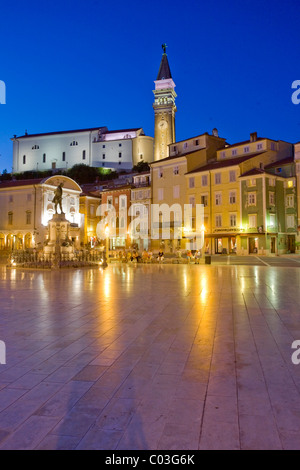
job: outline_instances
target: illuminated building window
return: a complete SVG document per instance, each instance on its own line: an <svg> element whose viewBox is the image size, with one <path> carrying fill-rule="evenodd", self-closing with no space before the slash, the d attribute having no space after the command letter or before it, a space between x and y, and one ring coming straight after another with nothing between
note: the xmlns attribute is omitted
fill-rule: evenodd
<svg viewBox="0 0 300 470"><path fill-rule="evenodd" d="M230 214L230 226L232 227L236 227L237 225L237 215L235 214Z"/></svg>
<svg viewBox="0 0 300 470"><path fill-rule="evenodd" d="M248 203L249 207L251 205L256 205L256 193L252 192L253 193L248 193Z"/></svg>
<svg viewBox="0 0 300 470"><path fill-rule="evenodd" d="M294 184L293 180L289 180L287 183L288 188L292 188L294 185Z"/></svg>
<svg viewBox="0 0 300 470"><path fill-rule="evenodd" d="M190 177L189 180L189 188L194 188L195 186L195 179L194 177Z"/></svg>
<svg viewBox="0 0 300 470"><path fill-rule="evenodd" d="M208 176L206 175L202 175L202 186L207 186L208 184Z"/></svg>
<svg viewBox="0 0 300 470"><path fill-rule="evenodd" d="M208 195L201 195L201 205L202 203L204 207L207 207L208 205Z"/></svg>
<svg viewBox="0 0 300 470"><path fill-rule="evenodd" d="M215 184L221 184L221 173L216 173L215 176Z"/></svg>
<svg viewBox="0 0 300 470"><path fill-rule="evenodd" d="M250 214L248 217L248 222L249 228L256 228L257 226L257 215L255 214Z"/></svg>
<svg viewBox="0 0 300 470"><path fill-rule="evenodd" d="M219 206L222 204L222 194L220 193L216 193L215 196L215 204Z"/></svg>
<svg viewBox="0 0 300 470"><path fill-rule="evenodd" d="M222 227L222 217L219 213L219 215L216 215L215 220L215 226L218 227Z"/></svg>
<svg viewBox="0 0 300 470"><path fill-rule="evenodd" d="M233 170L229 172L229 181L231 182L235 182L236 180L236 172L237 171Z"/></svg>
<svg viewBox="0 0 300 470"><path fill-rule="evenodd" d="M275 205L275 193L273 192L269 192L269 204L271 205Z"/></svg>
<svg viewBox="0 0 300 470"><path fill-rule="evenodd" d="M269 223L270 227L275 227L275 214L270 214L269 217Z"/></svg>
<svg viewBox="0 0 300 470"><path fill-rule="evenodd" d="M231 191L229 194L229 203L231 204L235 204L236 202L236 191Z"/></svg>
<svg viewBox="0 0 300 470"><path fill-rule="evenodd" d="M286 206L289 207L294 207L294 196L292 195L287 195L286 198Z"/></svg>
<svg viewBox="0 0 300 470"><path fill-rule="evenodd" d="M11 212L8 212L8 225L13 225L13 212L9 211Z"/></svg>
<svg viewBox="0 0 300 470"><path fill-rule="evenodd" d="M31 211L26 211L26 224L29 225L31 224Z"/></svg>
<svg viewBox="0 0 300 470"><path fill-rule="evenodd" d="M189 203L192 207L193 209L195 206L195 196L190 196L189 199Z"/></svg>
<svg viewBox="0 0 300 470"><path fill-rule="evenodd" d="M110 209L112 207L113 203L113 196L109 196L107 197L107 201L108 209Z"/></svg>
<svg viewBox="0 0 300 470"><path fill-rule="evenodd" d="M125 209L127 205L127 198L124 194L122 197L121 195L119 199L120 205L120 209Z"/></svg>

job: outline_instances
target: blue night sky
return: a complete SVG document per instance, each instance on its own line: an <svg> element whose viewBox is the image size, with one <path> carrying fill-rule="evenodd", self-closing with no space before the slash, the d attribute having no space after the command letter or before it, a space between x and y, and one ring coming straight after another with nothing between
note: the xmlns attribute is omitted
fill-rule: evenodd
<svg viewBox="0 0 300 470"><path fill-rule="evenodd" d="M161 44L166 41L169 62L177 93L176 139L180 140L219 128L219 134L230 143L248 139L250 132L257 131L259 136L295 142L300 141L300 105L294 105L291 100L293 80L300 80L299 0L225 0L203 1L199 0L103 1L95 0L14 1L13 3L2 0L0 4L1 25L0 36L0 79L7 83L6 105L0 105L0 170L7 169L10 173L12 165L12 144L9 139L15 134L36 133L104 126L111 130L143 126L145 134L154 135L153 90L161 59Z"/></svg>

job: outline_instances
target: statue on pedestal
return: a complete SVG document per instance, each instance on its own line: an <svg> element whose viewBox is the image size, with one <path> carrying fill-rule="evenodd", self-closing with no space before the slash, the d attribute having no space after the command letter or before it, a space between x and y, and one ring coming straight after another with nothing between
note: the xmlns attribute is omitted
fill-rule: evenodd
<svg viewBox="0 0 300 470"><path fill-rule="evenodd" d="M57 187L54 193L54 197L52 202L55 204L55 213L58 214L57 209L58 205L60 208L61 214L63 214L62 205L62 196L63 192L62 187L63 187L63 183L60 183Z"/></svg>

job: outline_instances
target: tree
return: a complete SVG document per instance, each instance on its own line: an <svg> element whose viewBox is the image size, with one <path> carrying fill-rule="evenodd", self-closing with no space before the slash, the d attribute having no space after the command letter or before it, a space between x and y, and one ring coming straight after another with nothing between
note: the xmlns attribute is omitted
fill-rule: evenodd
<svg viewBox="0 0 300 470"><path fill-rule="evenodd" d="M71 178L76 181L79 185L89 183L93 183L99 175L99 173L98 168L87 166L89 165L83 164L77 164L70 168L67 172L67 176Z"/></svg>
<svg viewBox="0 0 300 470"><path fill-rule="evenodd" d="M150 168L148 163L143 161L138 162L132 169L132 171L135 171L139 173L146 171L150 171Z"/></svg>
<svg viewBox="0 0 300 470"><path fill-rule="evenodd" d="M7 169L4 169L3 171L0 179L3 181L11 180L12 178L11 179L11 174L7 172Z"/></svg>

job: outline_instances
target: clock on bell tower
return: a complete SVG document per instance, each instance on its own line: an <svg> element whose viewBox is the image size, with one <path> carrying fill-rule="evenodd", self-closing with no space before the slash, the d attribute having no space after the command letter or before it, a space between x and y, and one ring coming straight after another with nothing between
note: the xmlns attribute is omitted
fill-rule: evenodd
<svg viewBox="0 0 300 470"><path fill-rule="evenodd" d="M155 89L153 92L155 97L153 106L155 118L154 141L154 161L156 161L168 157L168 145L175 142L175 112L177 111L175 103L176 94L174 90L175 88L175 84L172 78L167 56L166 51L166 44L162 44L163 53L157 78L155 82Z"/></svg>

